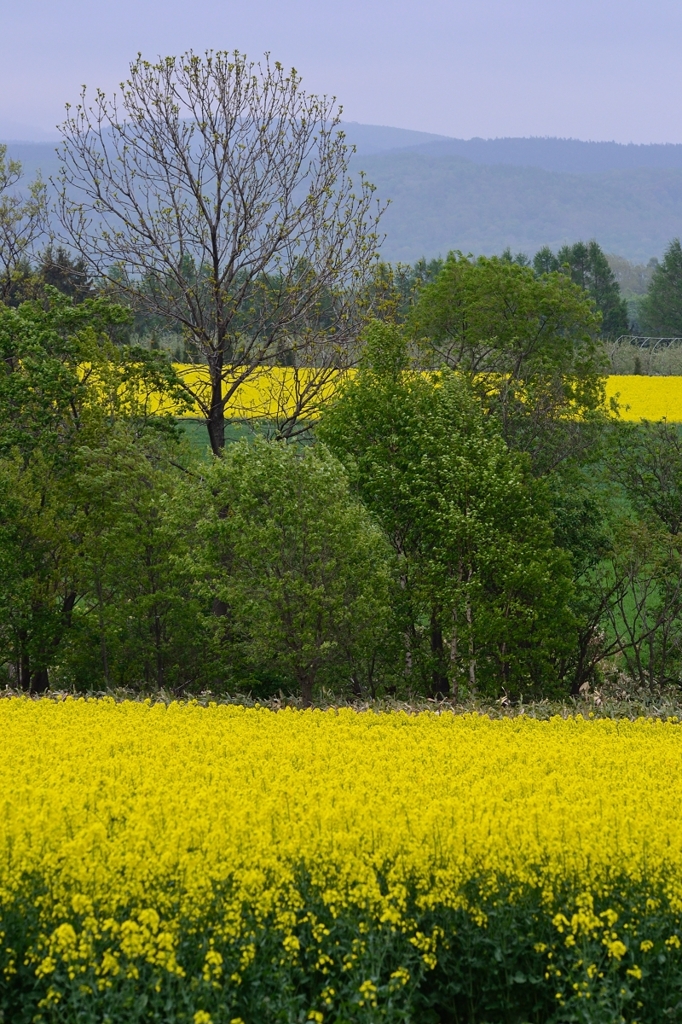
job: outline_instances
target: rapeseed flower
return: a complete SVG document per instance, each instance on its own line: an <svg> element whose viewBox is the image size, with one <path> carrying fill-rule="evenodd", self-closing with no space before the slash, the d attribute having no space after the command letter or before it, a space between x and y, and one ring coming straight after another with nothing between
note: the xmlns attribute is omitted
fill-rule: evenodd
<svg viewBox="0 0 682 1024"><path fill-rule="evenodd" d="M105 999L117 986L174 984L195 1001L183 1019L201 1024L242 1020L249 979L263 962L268 971L319 977L318 1002L303 1008L310 1021L326 1020L340 1000L364 1013L409 997L424 975L436 971L455 940L454 917L490 934L501 907L522 906L532 893L541 930L528 937L529 949L561 1000L587 998L617 975L619 993L641 982L650 955L678 956L682 889L682 730L677 722L513 718L494 721L482 715L280 711L224 705L17 698L0 701L0 909L8 922L19 908L28 923L21 962L44 986L40 1012L49 1015L72 988L85 999ZM15 985L18 943L0 923L4 978ZM391 952L376 966L377 933ZM655 918L665 930L659 939L646 929ZM339 939L345 921L353 921L348 941ZM217 1017L213 999L220 999L226 1015Z"/></svg>

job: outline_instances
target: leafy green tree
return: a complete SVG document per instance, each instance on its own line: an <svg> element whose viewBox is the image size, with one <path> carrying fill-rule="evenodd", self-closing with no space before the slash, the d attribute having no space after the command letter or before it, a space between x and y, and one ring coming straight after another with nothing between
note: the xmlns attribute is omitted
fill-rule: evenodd
<svg viewBox="0 0 682 1024"><path fill-rule="evenodd" d="M641 518L659 524L674 537L682 533L682 440L678 425L663 420L659 422L645 422L641 424L621 424L614 435L614 451L611 462L612 472L623 487L628 498Z"/></svg>
<svg viewBox="0 0 682 1024"><path fill-rule="evenodd" d="M171 366L153 353L122 349L109 343L107 331L128 319L128 312L101 299L76 304L53 289L47 308L39 302L26 303L15 309L0 305L0 356L3 368L0 380L0 536L3 547L2 561L12 569L0 582L2 618L0 663L8 665L15 681L25 689L40 690L48 685L48 670L57 662L64 637L72 625L74 611L82 595L79 582L80 531L77 525L79 511L76 475L79 451L104 446L119 420L125 420L136 438L166 422L154 414L154 394L162 393L176 398L181 394Z"/></svg>
<svg viewBox="0 0 682 1024"><path fill-rule="evenodd" d="M665 253L662 261L655 267L646 296L641 300L639 310L640 329L647 335L664 337L682 337L682 246L679 239L673 239Z"/></svg>
<svg viewBox="0 0 682 1024"><path fill-rule="evenodd" d="M612 523L612 544L593 574L593 590L602 600L602 656L616 655L629 676L643 687L680 682L682 675L682 523L682 445L677 425L662 423L619 424L614 427L607 463L612 490L620 484L620 497Z"/></svg>
<svg viewBox="0 0 682 1024"><path fill-rule="evenodd" d="M411 331L428 342L436 363L472 373L503 373L526 379L539 371L559 369L566 373L598 369L600 351L595 338L598 322L583 292L559 274L550 274L538 279L530 268L497 257L472 259L457 253L450 253L439 275L423 289L410 321Z"/></svg>
<svg viewBox="0 0 682 1024"><path fill-rule="evenodd" d="M43 233L46 225L47 206L45 185L39 177L21 192L14 189L22 179L22 166L20 162L7 158L7 146L0 144L0 302L6 302L12 295L17 286L30 272L30 258L33 246Z"/></svg>
<svg viewBox="0 0 682 1024"><path fill-rule="evenodd" d="M8 682L34 692L44 691L50 685L48 672L58 656L61 641L71 625L73 612L78 596L75 584L75 564L77 541L73 533L72 515L74 506L62 475L56 474L50 461L38 450L26 463L17 450L0 459L0 637L0 670Z"/></svg>
<svg viewBox="0 0 682 1024"><path fill-rule="evenodd" d="M192 588L183 567L192 550L192 530L175 508L185 501L183 475L189 475L195 488L202 485L186 464L188 460L172 431L150 430L139 435L124 421L119 421L104 443L95 448L83 446L76 452L74 477L75 505L73 527L79 538L76 565L76 582L79 598L59 670L76 685L85 689L97 686L179 691L210 680L209 631L199 596Z"/></svg>
<svg viewBox="0 0 682 1024"><path fill-rule="evenodd" d="M537 277L532 268L500 258L468 258L459 253L450 253L437 279L423 288L408 321L411 336L420 341L425 358L432 365L449 367L467 375L489 410L499 418L505 439L512 446L530 453L535 473L545 473L565 459L590 449L593 442L591 424L603 420L605 354L599 340L599 317L587 295L564 274L553 272Z"/></svg>
<svg viewBox="0 0 682 1024"><path fill-rule="evenodd" d="M566 653L560 674L570 681L572 695L577 696L586 688L601 681L600 665L605 658L616 653L617 648L606 634L608 614L620 578L609 571L619 533L620 497L604 469L599 470L593 465L584 466L565 464L547 478L555 542L569 556L573 584L570 605L575 624L575 642ZM600 445L600 452L605 455L605 445Z"/></svg>
<svg viewBox="0 0 682 1024"><path fill-rule="evenodd" d="M595 584L602 597L602 633L599 652L601 658L615 658L616 663L635 684L648 689L679 683L682 673L682 546L679 539L652 523L623 515L614 534L614 542L607 558L599 565L595 574Z"/></svg>
<svg viewBox="0 0 682 1024"><path fill-rule="evenodd" d="M350 494L347 477L339 462L321 445L301 449L291 444L259 441L235 443L213 467L209 482L214 496L213 513L201 526L214 592L224 611L224 628L229 628L231 643L240 646L252 668L274 666L298 686L304 705L310 705L316 684L351 680L384 641L388 611L389 560L387 547L379 529L356 498Z"/></svg>
<svg viewBox="0 0 682 1024"><path fill-rule="evenodd" d="M576 695L587 686L600 681L602 664L615 663L634 681L645 688L679 681L682 676L682 544L682 444L677 426L665 423L614 423L602 448L601 469L588 472L574 467L564 468L549 479L556 541L570 554L573 572L574 592L571 605L577 624L577 642L566 667L573 677L572 692Z"/></svg>
<svg viewBox="0 0 682 1024"><path fill-rule="evenodd" d="M384 530L398 559L398 580L393 596L403 635L407 669L421 674L425 685L434 694L458 696L463 688L496 696L503 686L511 692L546 692L559 685L557 663L570 635L572 620L566 604L571 593L566 558L554 546L545 489L529 477L525 459L509 451L465 379L447 370L429 377L409 371L405 340L396 328L376 322L368 329L365 361L359 373L327 411L319 427L320 436L347 465L357 492Z"/></svg>

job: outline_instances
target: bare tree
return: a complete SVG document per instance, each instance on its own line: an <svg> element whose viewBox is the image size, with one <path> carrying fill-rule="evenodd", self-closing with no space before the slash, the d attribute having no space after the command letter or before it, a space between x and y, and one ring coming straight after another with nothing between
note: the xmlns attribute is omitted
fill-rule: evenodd
<svg viewBox="0 0 682 1024"><path fill-rule="evenodd" d="M32 246L45 230L46 218L46 186L39 176L29 184L24 195L15 189L22 177L22 167L21 162L7 158L7 147L0 144L0 301L5 301L11 293L15 274L22 264L32 253Z"/></svg>
<svg viewBox="0 0 682 1024"><path fill-rule="evenodd" d="M205 417L214 453L224 448L226 411L240 401L240 388L267 365L306 367L305 389L298 388L295 411L278 416L285 434L313 410L332 373L350 365L359 316L355 298L372 268L377 246L377 224L382 211L362 174L354 185L348 171L351 153L339 128L341 113L334 100L304 93L296 70L286 73L279 63L253 64L241 53L208 52L202 57L191 53L150 64L139 56L130 68L130 77L111 100L98 90L91 106L84 95L62 126L59 213L69 242L94 271L141 310L162 318L185 338L185 347L197 362L207 363L210 387L199 387L194 373L185 385Z"/></svg>

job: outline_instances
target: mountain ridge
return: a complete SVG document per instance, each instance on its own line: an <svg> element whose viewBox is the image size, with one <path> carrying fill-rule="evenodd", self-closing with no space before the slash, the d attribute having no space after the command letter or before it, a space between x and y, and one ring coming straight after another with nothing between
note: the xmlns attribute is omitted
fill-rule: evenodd
<svg viewBox="0 0 682 1024"><path fill-rule="evenodd" d="M620 170L592 174L574 175L519 166L499 165L478 165L457 156L432 157L412 151L354 158L375 185L379 196L393 198L381 224L387 236L381 250L384 260L412 262L421 257L444 256L451 248L483 256L499 253L508 247L531 256L546 244L555 249L566 243L595 238L605 251L645 264L653 256L660 256L672 238L682 235L682 168Z"/></svg>
<svg viewBox="0 0 682 1024"><path fill-rule="evenodd" d="M596 238L606 251L643 264L653 256L660 257L672 237L682 236L682 144L644 146L551 139L457 140L409 130L344 122L341 126L349 144L357 146L350 167L365 171L381 199L393 199L382 224L387 236L381 252L386 260L412 262L418 258L444 255L451 249L489 255L509 248L531 256L545 244L557 249L561 244ZM21 160L28 181L40 170L46 180L57 175L58 165L54 142L9 142L8 156Z"/></svg>

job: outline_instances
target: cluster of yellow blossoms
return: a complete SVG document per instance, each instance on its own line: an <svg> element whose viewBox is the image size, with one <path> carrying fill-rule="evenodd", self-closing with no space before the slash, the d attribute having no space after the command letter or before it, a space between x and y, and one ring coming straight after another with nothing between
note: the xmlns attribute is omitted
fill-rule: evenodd
<svg viewBox="0 0 682 1024"><path fill-rule="evenodd" d="M223 705L9 698L0 703L0 906L21 903L22 888L41 880L42 941L27 953L38 977L49 977L60 962L73 974L95 954L97 974L104 980L143 962L182 976L179 921L200 923L218 888L230 882L221 912L222 938L241 935L244 907L280 931L283 956L296 957L299 942L292 926L306 909L296 887L302 869L334 919L350 906L383 925L410 930L410 941L428 968L436 965L440 932L422 933L413 922L414 908L458 907L485 917L466 890L473 879L488 900L504 880L505 892L539 890L559 941L568 947L597 934L613 962L623 958L625 947L616 912L595 912L594 899L627 880L639 888L644 881L673 916L682 911L682 727L675 721L554 719L543 722L519 717L494 721L482 715L281 711ZM204 959L204 980L219 982L225 970L222 954L210 943ZM555 895L567 886L578 895L572 912L560 913ZM234 984L255 954L254 946L242 942ZM374 982L363 980L360 1006L375 999ZM406 985L409 974L401 968L391 974L391 984ZM312 933L329 931L310 917ZM676 934L670 934L668 946L681 945Z"/></svg>

